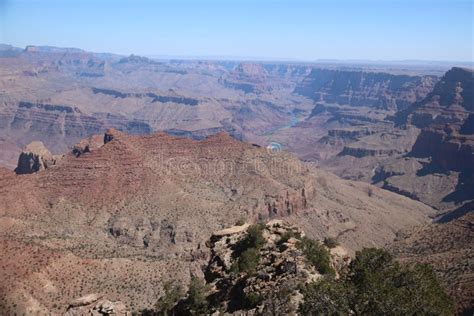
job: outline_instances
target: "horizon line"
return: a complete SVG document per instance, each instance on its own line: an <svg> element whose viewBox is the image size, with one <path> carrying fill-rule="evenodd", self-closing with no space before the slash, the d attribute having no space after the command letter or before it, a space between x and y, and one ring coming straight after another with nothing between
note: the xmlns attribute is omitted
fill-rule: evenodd
<svg viewBox="0 0 474 316"><path fill-rule="evenodd" d="M390 64L397 63L403 65L403 63L418 65L431 63L440 64L457 63L474 66L474 60L442 60L420 59L381 59L349 58L345 59L323 58L307 59L303 58L281 57L243 56L219 55L190 55L168 54L158 54L122 53L88 50L81 48L70 46L42 45L28 44L23 48L12 44L0 43L0 45L4 45L19 49L25 50L29 47L42 47L62 49L70 49L81 50L87 53L98 54L108 54L126 57L131 56L140 56L157 60L170 60L174 59L178 60L215 61L243 61L266 62L273 62L312 63L333 63L378 64L386 63Z"/></svg>

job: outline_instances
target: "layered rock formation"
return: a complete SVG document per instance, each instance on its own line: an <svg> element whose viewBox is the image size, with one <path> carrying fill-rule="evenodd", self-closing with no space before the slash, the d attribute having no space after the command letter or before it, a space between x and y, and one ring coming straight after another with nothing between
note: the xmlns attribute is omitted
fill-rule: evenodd
<svg viewBox="0 0 474 316"><path fill-rule="evenodd" d="M356 174L340 168L349 164L340 162L348 159L338 157L350 156L367 160L378 160L380 156L385 157L402 154L410 150L415 138L411 130L407 133L394 130L394 123L386 119L398 110L406 108L413 102L421 100L425 97L433 86L437 78L433 76L418 76L354 70L322 69L314 68L310 74L295 88L294 92L312 99L316 103L309 116L294 126L273 136L273 140L282 143L304 160L314 161L344 177L352 179L361 179L369 181L371 177L361 165L361 171ZM370 161L363 165L372 164L372 169L376 167ZM381 136L385 140L378 140Z"/></svg>
<svg viewBox="0 0 474 316"><path fill-rule="evenodd" d="M85 138L91 135L105 131L107 126L113 126L119 129L132 133L151 133L151 128L148 124L119 115L110 114L106 115L88 115L79 110L78 108L66 105L58 105L46 103L34 103L22 101L16 104L12 103L0 109L0 130L3 130L9 141L23 146L36 139L40 139L52 151L57 154L66 151L68 147Z"/></svg>
<svg viewBox="0 0 474 316"><path fill-rule="evenodd" d="M269 64L255 63L240 63L231 71L223 75L218 81L226 87L241 91L246 94L258 94L273 93L277 90L289 90L294 89L296 83L303 78L309 73L310 69L308 66L299 65Z"/></svg>
<svg viewBox="0 0 474 316"><path fill-rule="evenodd" d="M435 85L432 91L418 101L393 115L389 111L385 111L385 118L378 117L373 113L351 107L351 111L359 115L350 117L349 111L340 106L317 104L305 125L300 124L300 128L312 128L317 136L320 131L313 126L326 116L324 123L329 127L337 121L337 127L329 130L328 135L321 137L315 146L321 154L307 154L303 157L318 160L323 167L347 179L356 179L374 183L381 187L423 202L436 208L442 213L452 211L473 199L474 193L472 186L474 180L472 167L474 163L473 156L473 140L470 131L472 112L472 94L474 90L472 70L460 68L453 68Z"/></svg>
<svg viewBox="0 0 474 316"><path fill-rule="evenodd" d="M366 184L340 180L331 174L306 166L288 153L277 153L238 141L223 133L200 141L172 137L162 133L146 136L135 136L110 131L104 145L77 155L69 154L57 166L29 175L0 177L0 217L2 257L0 261L1 293L0 301L3 311L20 313L47 312L60 313L74 298L94 293L123 302L129 311L136 311L153 306L158 297L157 289L172 276L175 281L187 283L191 274L198 274L209 253L203 246L212 232L233 224L242 218L252 221L282 218L303 228L310 237L320 239L329 236L335 237L351 252L364 246L383 245L392 240L398 230L426 222L433 210L407 198L373 187L369 197Z"/></svg>
<svg viewBox="0 0 474 316"><path fill-rule="evenodd" d="M395 122L400 125L405 124L411 124L420 128L438 126L443 126L448 123L451 126L457 126L462 125L474 110L474 101L473 96L474 85L473 70L470 69L454 67L446 73L427 96L418 102L413 103L410 107L398 113L395 117Z"/></svg>
<svg viewBox="0 0 474 316"><path fill-rule="evenodd" d="M385 180L384 186L390 189L399 190L412 178L416 179L422 177L429 180L412 187L407 191L426 193L426 186L434 175L441 179L437 182L445 182L444 186L451 187L440 195L433 191L428 191L428 194L437 195L439 203L433 204L442 209L453 209L453 207L461 207L465 203L474 200L474 191L471 186L474 181L474 134L469 134L469 121L473 113L473 103L474 79L472 70L460 68L453 68L437 83L433 90L425 99L398 113L394 119L397 124L411 124L422 129L408 156L417 159L428 159L428 163L423 163L422 168L408 172L402 172L396 181L389 178Z"/></svg>
<svg viewBox="0 0 474 316"><path fill-rule="evenodd" d="M470 173L474 172L474 136L462 135L455 131L449 126L443 129L436 129L430 128L424 129L418 137L410 153L411 156L421 158L431 158L431 165L442 170L449 170Z"/></svg>
<svg viewBox="0 0 474 316"><path fill-rule="evenodd" d="M419 76L399 75L384 73L322 69L313 69L301 84L296 87L295 92L304 95L313 99L317 102L334 103L342 105L360 106L364 106L387 109L403 109L407 107L412 103L424 97L431 89L436 79L435 77L427 76L423 77Z"/></svg>

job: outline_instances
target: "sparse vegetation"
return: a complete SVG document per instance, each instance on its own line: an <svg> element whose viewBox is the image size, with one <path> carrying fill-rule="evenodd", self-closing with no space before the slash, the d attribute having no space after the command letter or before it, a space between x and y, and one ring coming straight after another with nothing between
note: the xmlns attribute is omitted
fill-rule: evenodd
<svg viewBox="0 0 474 316"><path fill-rule="evenodd" d="M235 252L237 259L234 263L232 267L232 273L239 273L244 272L248 274L253 274L255 271L260 261L260 256L259 249L264 245L265 241L263 234L264 224L256 224L249 227L246 235L239 243Z"/></svg>
<svg viewBox="0 0 474 316"><path fill-rule="evenodd" d="M336 238L331 237L327 237L325 238L324 239L323 244L327 247L331 249L337 247L339 244Z"/></svg>
<svg viewBox="0 0 474 316"><path fill-rule="evenodd" d="M156 302L155 307L156 312L160 315L173 315L173 309L180 299L184 296L184 292L180 284L174 284L171 282L166 282L163 287L164 289L164 295Z"/></svg>
<svg viewBox="0 0 474 316"><path fill-rule="evenodd" d="M263 231L265 226L262 224L255 224L253 225L252 225L248 228L246 237L242 239L239 246L240 246L242 250L245 250L251 248L259 249L264 245L265 241L263 237Z"/></svg>
<svg viewBox="0 0 474 316"><path fill-rule="evenodd" d="M371 186L368 186L367 189L367 195L370 197L374 196L373 195L373 190Z"/></svg>
<svg viewBox="0 0 474 316"><path fill-rule="evenodd" d="M317 242L306 237L303 237L299 243L298 241L297 247L302 250L307 260L322 274L334 275L335 273L334 269L330 266L330 254L328 250L322 245Z"/></svg>
<svg viewBox="0 0 474 316"><path fill-rule="evenodd" d="M300 306L299 310L301 314L306 315L322 314L327 315L345 315L349 314L362 315L453 315L453 303L441 287L432 269L425 265L403 266L396 262L389 253L381 249L370 248L357 252L355 260L351 263L348 274L337 280L327 278L307 286L303 289L304 301Z"/></svg>
<svg viewBox="0 0 474 316"><path fill-rule="evenodd" d="M241 218L237 220L235 225L237 226L241 226L245 224L245 219Z"/></svg>
<svg viewBox="0 0 474 316"><path fill-rule="evenodd" d="M263 300L264 299L260 294L255 292L250 292L252 293L247 293L245 298L247 306L250 308L253 308L260 304Z"/></svg>
<svg viewBox="0 0 474 316"><path fill-rule="evenodd" d="M249 275L254 274L257 268L260 261L260 254L258 249L254 248L249 248L242 253L234 264L232 268L232 269L234 273L244 272Z"/></svg>
<svg viewBox="0 0 474 316"><path fill-rule="evenodd" d="M284 249L284 245L289 239L294 238L298 239L299 241L301 238L301 234L298 232L292 231L288 231L283 234L279 240L278 239L277 246L279 247L280 251L283 251Z"/></svg>
<svg viewBox="0 0 474 316"><path fill-rule="evenodd" d="M178 312L179 315L185 314L196 315L202 315L208 313L209 305L207 299L207 293L209 290L207 286L204 281L194 276L191 279L188 290L186 299L182 303L182 305Z"/></svg>

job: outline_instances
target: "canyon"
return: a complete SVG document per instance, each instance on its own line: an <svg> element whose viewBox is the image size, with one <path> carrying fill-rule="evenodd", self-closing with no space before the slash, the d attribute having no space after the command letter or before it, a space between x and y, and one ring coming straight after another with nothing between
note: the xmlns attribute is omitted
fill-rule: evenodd
<svg viewBox="0 0 474 316"><path fill-rule="evenodd" d="M116 130L108 130L102 145L78 156L68 153L54 165L40 171L23 175L6 172L0 183L0 221L3 257L0 262L2 274L2 309L11 312L59 312L73 299L89 293L107 294L109 299L120 300L130 309L137 310L153 306L162 282L171 277L184 283L193 274L200 275L200 266L209 257L204 243L212 232L234 224L241 219L254 221L282 218L305 229L310 237L320 239L330 236L336 238L350 253L365 246L382 246L394 239L398 231L427 223L434 212L430 207L410 199L364 183L342 180L331 174L304 164L291 154L284 152L277 153L236 140L223 132L200 141L170 136L161 132L145 136L128 135ZM28 265L18 259L20 255L28 259Z"/></svg>
<svg viewBox="0 0 474 316"><path fill-rule="evenodd" d="M215 243L209 248L209 236L239 222L254 223L282 221L316 240L333 238L348 257L365 247L387 247L402 262L430 262L455 300L460 313L473 307L466 293L471 293L472 255L472 215L474 208L474 83L472 65L429 64L422 66L375 64L272 62L153 59L136 55L124 56L57 47L29 46L24 49L0 44L0 245L3 256L0 260L0 308L7 313L58 313L73 312L81 298L93 298L87 309L142 311L152 308L164 290L164 283L173 280L185 285L193 276L204 277L203 267L215 256ZM431 240L444 236L460 247L433 246Z"/></svg>

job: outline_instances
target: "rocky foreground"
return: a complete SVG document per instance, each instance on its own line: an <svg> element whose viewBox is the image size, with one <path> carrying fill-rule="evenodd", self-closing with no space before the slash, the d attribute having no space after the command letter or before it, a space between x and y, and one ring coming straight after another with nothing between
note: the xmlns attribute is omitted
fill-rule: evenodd
<svg viewBox="0 0 474 316"><path fill-rule="evenodd" d="M428 226L414 230L390 247L392 252L398 255L398 264L388 251L373 248L360 251L353 258L336 240L327 238L323 241L310 240L301 229L283 220L277 219L255 224L242 223L213 233L205 245L210 251L208 261L203 265L201 273L193 275L188 286L184 286L175 280L165 281L162 292L153 307L140 311L146 315L157 314L172 315L271 315L346 314L362 315L383 313L451 315L454 311L452 300L445 294L431 268L418 263L424 263L434 267L444 286L455 299L457 313L468 316L472 311L472 290L470 278L473 268L469 262L472 258L470 225L472 225L472 216L466 216L451 223L436 227ZM121 301L111 301L96 293L92 293L72 300L68 305L66 315L124 315L130 312ZM456 247L438 245L439 240L456 242Z"/></svg>
<svg viewBox="0 0 474 316"><path fill-rule="evenodd" d="M312 264L305 256L304 249L299 245L306 234L299 229L280 220L273 220L262 226L253 226L253 233L261 228L262 233L262 240L258 242L258 237L249 242L255 244L246 246L258 249L254 258L248 254L250 250L242 250L243 244L253 237L249 231L249 225L236 226L214 233L210 239L211 259L205 271L206 280L214 290L210 298L216 310L229 313L270 314L294 314L302 300L300 285L314 282L323 278L323 274L343 270L348 265L350 257L344 248L338 246L332 249L330 253L321 252L321 257L327 256L327 266L319 267Z"/></svg>
<svg viewBox="0 0 474 316"><path fill-rule="evenodd" d="M304 250L297 246L305 235L301 230L280 220L273 220L265 224L253 225L245 224L233 226L213 233L206 245L210 251L210 257L203 270L206 284L202 289L210 302L211 307L203 311L193 310L197 314L201 313L212 314L217 312L238 315L244 314L255 315L275 313L280 314L295 314L303 298L300 286L323 278L323 273L308 261L304 254ZM127 311L122 302L111 302L96 294L91 294L74 300L69 304L66 315L79 315L83 314L98 315L118 314L123 316ZM340 246L332 249L329 257L329 248L322 246L326 253L330 269L341 271L349 264L350 258L346 251ZM149 309L148 313L156 313L165 312L159 308L165 307L165 296L171 293L165 291L154 307ZM178 298L169 307L168 313L186 314L190 311L179 310L186 307L180 305ZM246 247L256 251L256 257L245 258L246 249L241 248ZM185 296L183 291L180 295ZM179 287L174 283L175 288Z"/></svg>

